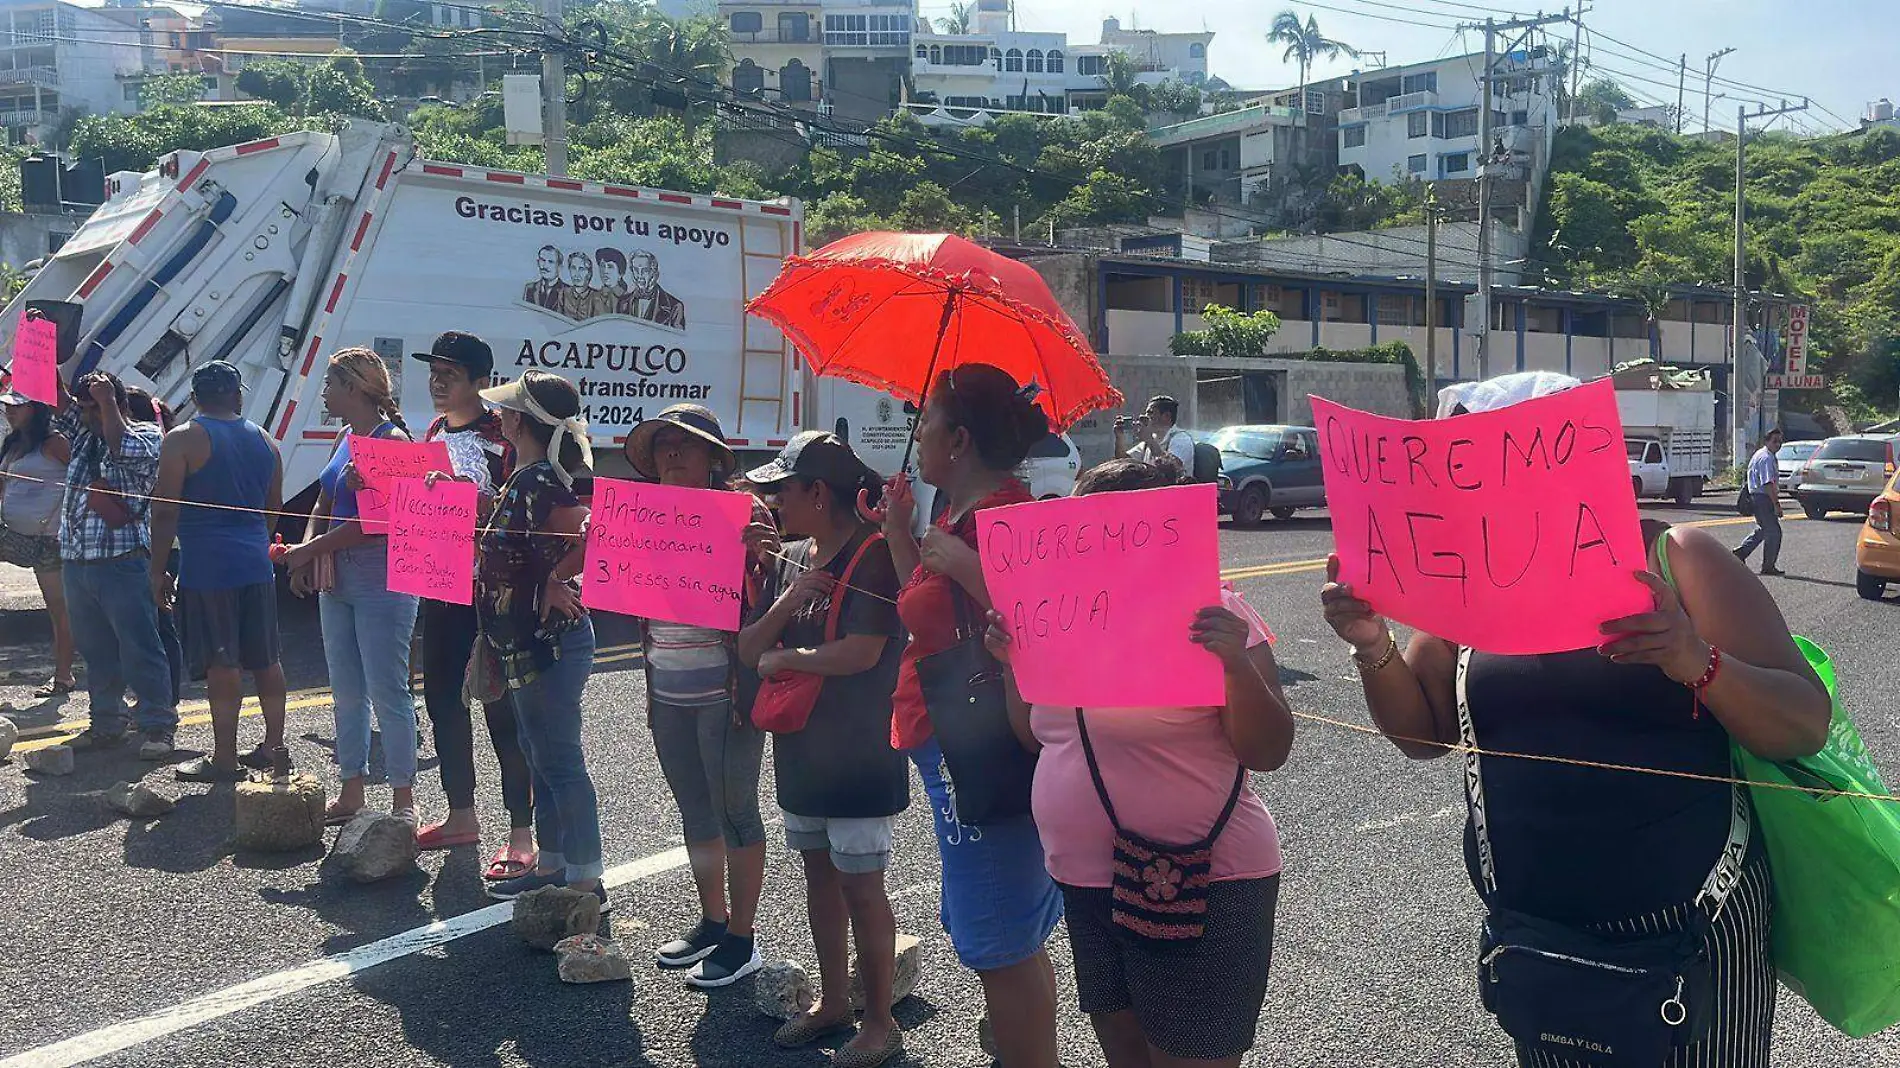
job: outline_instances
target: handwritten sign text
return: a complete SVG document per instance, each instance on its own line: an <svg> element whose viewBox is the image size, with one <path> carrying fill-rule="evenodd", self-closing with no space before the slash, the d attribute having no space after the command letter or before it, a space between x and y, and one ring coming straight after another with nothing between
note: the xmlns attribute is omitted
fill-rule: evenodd
<svg viewBox="0 0 1900 1068"><path fill-rule="evenodd" d="M478 506L477 489L471 484L440 478L432 488L420 478L394 478L388 516L388 588L393 592L406 593L442 602L472 604L475 526Z"/></svg>
<svg viewBox="0 0 1900 1068"><path fill-rule="evenodd" d="M29 318L23 311L16 326L12 357L12 388L29 398L43 403L57 405L59 401L57 362L57 329L53 320L44 318Z"/></svg>
<svg viewBox="0 0 1900 1068"><path fill-rule="evenodd" d="M599 477L594 481L591 526L588 532L583 596L590 607L623 614L732 631L739 626L745 552L741 535L752 514L752 497L743 493L639 483Z"/></svg>
<svg viewBox="0 0 1900 1068"><path fill-rule="evenodd" d="M367 533L386 534L394 480L402 478L421 478L430 471L453 472L446 445L440 441L424 443L351 434L349 439L350 461L363 482L363 488L357 491L359 521Z"/></svg>

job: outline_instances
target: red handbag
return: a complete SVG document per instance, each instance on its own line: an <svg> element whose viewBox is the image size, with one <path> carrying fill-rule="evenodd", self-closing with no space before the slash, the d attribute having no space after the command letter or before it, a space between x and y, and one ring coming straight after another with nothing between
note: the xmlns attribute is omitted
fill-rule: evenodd
<svg viewBox="0 0 1900 1068"><path fill-rule="evenodd" d="M754 725L764 731L781 734L795 733L805 728L822 690L825 677L814 673L798 671L783 671L763 678L751 711ZM846 590L862 557L871 546L883 540L883 534L874 534L865 539L848 564L833 590L824 628L823 642L828 643L838 638L837 627Z"/></svg>

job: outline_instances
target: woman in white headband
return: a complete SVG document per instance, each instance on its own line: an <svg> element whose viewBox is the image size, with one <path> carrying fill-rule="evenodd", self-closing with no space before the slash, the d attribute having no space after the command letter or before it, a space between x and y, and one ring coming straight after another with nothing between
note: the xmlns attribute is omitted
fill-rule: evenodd
<svg viewBox="0 0 1900 1068"><path fill-rule="evenodd" d="M590 479L591 456L578 391L566 379L533 369L512 383L482 391L482 398L499 409L502 430L517 450L517 469L498 493L495 511L480 538L475 599L481 630L470 671L471 696L478 700L505 687L514 693L521 739L533 776L538 861L534 870L517 878L489 884L488 896L506 900L540 887L558 885L598 894L603 913L610 907L600 879L603 870L597 799L586 765L581 733L582 694L591 669L596 639L576 581L584 562L584 531L589 511L574 491L578 479Z"/></svg>

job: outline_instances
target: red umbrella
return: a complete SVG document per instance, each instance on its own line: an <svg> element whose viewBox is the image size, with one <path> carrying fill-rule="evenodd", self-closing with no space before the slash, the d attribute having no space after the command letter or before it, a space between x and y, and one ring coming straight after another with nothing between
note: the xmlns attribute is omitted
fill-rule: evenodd
<svg viewBox="0 0 1900 1068"><path fill-rule="evenodd" d="M1085 339L1034 269L953 235L870 232L841 239L808 256L790 257L773 283L749 304L749 310L779 327L820 375L844 378L922 405L936 374L966 363L988 363L1039 389L1036 398L1057 431L1066 429L1087 413L1124 402Z"/></svg>

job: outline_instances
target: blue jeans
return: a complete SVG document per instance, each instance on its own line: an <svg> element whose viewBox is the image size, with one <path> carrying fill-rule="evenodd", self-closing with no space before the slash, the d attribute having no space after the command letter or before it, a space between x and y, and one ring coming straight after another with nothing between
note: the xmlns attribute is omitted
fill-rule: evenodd
<svg viewBox="0 0 1900 1068"><path fill-rule="evenodd" d="M592 664L596 638L590 621L561 636L559 661L513 692L519 736L532 773L535 831L540 869L564 869L568 882L599 878L604 871L597 796L587 769L582 739L582 697Z"/></svg>
<svg viewBox="0 0 1900 1068"><path fill-rule="evenodd" d="M417 768L415 707L410 687L410 651L418 610L418 599L412 595L393 593L387 589L387 553L385 541L381 539L335 553L336 588L320 595L320 620L333 697L336 732L336 757L343 780L362 777L368 770L372 707L382 734L389 784L394 788L413 787Z"/></svg>
<svg viewBox="0 0 1900 1068"><path fill-rule="evenodd" d="M122 700L128 684L136 700L133 716L140 731L172 734L178 723L171 671L160 637L158 615L151 591L149 556L141 552L103 561L66 560L61 571L75 646L86 665L92 729L108 734L126 731L128 716Z"/></svg>

